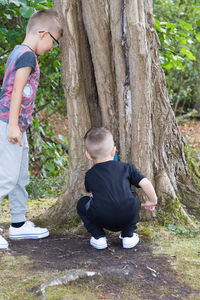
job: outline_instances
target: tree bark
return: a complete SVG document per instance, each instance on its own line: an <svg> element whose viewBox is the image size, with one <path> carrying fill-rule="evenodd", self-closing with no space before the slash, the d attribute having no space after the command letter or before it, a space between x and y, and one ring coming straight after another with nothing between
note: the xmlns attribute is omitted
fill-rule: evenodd
<svg viewBox="0 0 200 300"><path fill-rule="evenodd" d="M54 206L49 210L44 218L55 223L59 223L75 213L75 204L84 193L84 173L90 166L84 155L84 149L83 138L87 130L92 126L105 126L111 131L114 137L120 160L133 163L151 180L155 187L161 208L165 204L166 200L175 201L181 193L181 184L189 174L184 152L184 144L171 107L166 87L165 78L159 59L159 41L154 26L153 9L152 0L54 0L54 7L58 12L64 27L64 36L61 43L61 54L63 70L63 82L67 103L67 109L69 129L69 165L67 181L65 191ZM151 218L157 213L143 212L142 217ZM139 190L141 201L145 199L144 194Z"/></svg>

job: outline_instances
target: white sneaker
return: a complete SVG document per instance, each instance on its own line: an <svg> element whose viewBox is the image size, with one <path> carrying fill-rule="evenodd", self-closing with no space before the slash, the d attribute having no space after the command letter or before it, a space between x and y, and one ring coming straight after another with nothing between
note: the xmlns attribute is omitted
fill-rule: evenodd
<svg viewBox="0 0 200 300"><path fill-rule="evenodd" d="M16 228L12 226L10 226L9 231L9 238L12 239L16 240L21 239L37 239L44 238L48 236L49 236L49 231L45 228L35 227L34 223L30 221L26 221L23 226L19 227L21 228Z"/></svg>
<svg viewBox="0 0 200 300"><path fill-rule="evenodd" d="M0 250L5 249L9 248L8 247L8 243L2 236L1 234L0 236Z"/></svg>
<svg viewBox="0 0 200 300"><path fill-rule="evenodd" d="M96 249L103 249L107 248L107 242L106 237L102 237L98 239L96 239L93 237L91 237L90 241L90 245L94 247Z"/></svg>
<svg viewBox="0 0 200 300"><path fill-rule="evenodd" d="M121 233L119 237L121 240L122 238L122 242L123 248L131 248L135 247L138 243L139 242L139 238L138 234L135 233L134 232L132 237L121 237Z"/></svg>

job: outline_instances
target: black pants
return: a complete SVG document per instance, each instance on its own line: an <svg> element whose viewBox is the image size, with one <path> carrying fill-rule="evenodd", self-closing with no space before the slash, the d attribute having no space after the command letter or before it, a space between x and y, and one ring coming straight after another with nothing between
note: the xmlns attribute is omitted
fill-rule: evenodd
<svg viewBox="0 0 200 300"><path fill-rule="evenodd" d="M134 211L135 213L131 221L127 224L120 227L120 226L113 225L105 226L97 224L94 219L92 219L88 212L88 209L90 205L90 197L86 196L83 197L78 201L77 206L77 212L83 222L85 227L92 236L97 239L106 235L103 229L104 228L108 229L111 231L121 231L121 236L124 237L132 237L134 231L137 227L136 225L138 221L139 213L141 204L139 199L136 194L135 201L135 207ZM102 225L103 223L103 219L101 223Z"/></svg>

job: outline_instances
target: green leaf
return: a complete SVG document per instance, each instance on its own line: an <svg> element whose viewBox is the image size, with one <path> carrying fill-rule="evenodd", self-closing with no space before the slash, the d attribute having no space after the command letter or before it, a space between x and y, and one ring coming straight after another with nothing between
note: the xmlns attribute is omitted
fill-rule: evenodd
<svg viewBox="0 0 200 300"><path fill-rule="evenodd" d="M161 28L160 23L155 17L155 28L156 30L161 32L162 31Z"/></svg>
<svg viewBox="0 0 200 300"><path fill-rule="evenodd" d="M173 33L174 31L176 26L170 22L166 22L168 23L166 24L167 28L169 28Z"/></svg>
<svg viewBox="0 0 200 300"><path fill-rule="evenodd" d="M20 11L21 16L23 16L25 18L30 18L34 12L34 9L31 7L23 6L25 7L21 7L19 11Z"/></svg>
<svg viewBox="0 0 200 300"><path fill-rule="evenodd" d="M21 5L27 5L27 0L17 0L19 1Z"/></svg>
<svg viewBox="0 0 200 300"><path fill-rule="evenodd" d="M0 32L4 33L2 34L7 34L8 32L9 31L5 28L0 28Z"/></svg>
<svg viewBox="0 0 200 300"><path fill-rule="evenodd" d="M168 224L168 229L172 231L175 231L177 228L178 227L171 224Z"/></svg>
<svg viewBox="0 0 200 300"><path fill-rule="evenodd" d="M46 156L42 154L40 157L41 160L44 164L46 160Z"/></svg>
<svg viewBox="0 0 200 300"><path fill-rule="evenodd" d="M20 2L17 0L9 0L9 4L12 3L19 7L20 6Z"/></svg>
<svg viewBox="0 0 200 300"><path fill-rule="evenodd" d="M46 0L35 0L34 3L35 4L45 4L46 2Z"/></svg>
<svg viewBox="0 0 200 300"><path fill-rule="evenodd" d="M13 19L11 18L13 17L9 14L5 14L5 17L9 20Z"/></svg>
<svg viewBox="0 0 200 300"><path fill-rule="evenodd" d="M184 53L190 60L194 60L197 58L187 49L183 48L182 47L180 51L183 55Z"/></svg>
<svg viewBox="0 0 200 300"><path fill-rule="evenodd" d="M60 134L59 133L58 138L64 142L64 143L68 143L68 142L65 136L64 136Z"/></svg>
<svg viewBox="0 0 200 300"><path fill-rule="evenodd" d="M179 40L179 45L186 45L187 43L187 39L181 36L182 37L177 37L178 42Z"/></svg>
<svg viewBox="0 0 200 300"><path fill-rule="evenodd" d="M45 165L46 169L47 169L51 172L55 170L55 167L53 163L49 163Z"/></svg>
<svg viewBox="0 0 200 300"><path fill-rule="evenodd" d="M200 20L198 20L197 22L196 20L196 25L200 27Z"/></svg>
<svg viewBox="0 0 200 300"><path fill-rule="evenodd" d="M195 236L195 232L194 231L190 231L189 234L190 237L194 237Z"/></svg>
<svg viewBox="0 0 200 300"><path fill-rule="evenodd" d="M200 43L200 33L199 33L197 35L196 33L196 38Z"/></svg>
<svg viewBox="0 0 200 300"><path fill-rule="evenodd" d="M180 20L179 22L182 29L189 31L192 31L193 29L192 25L188 23L184 22L186 21Z"/></svg>
<svg viewBox="0 0 200 300"><path fill-rule="evenodd" d="M4 0L5 4L4 5L8 3L11 4L12 3L18 7L21 5L26 5L27 3L27 1L25 0L8 0L6 1Z"/></svg>
<svg viewBox="0 0 200 300"><path fill-rule="evenodd" d="M38 119L35 118L32 123L33 123L34 128L38 131L39 131L39 123Z"/></svg>

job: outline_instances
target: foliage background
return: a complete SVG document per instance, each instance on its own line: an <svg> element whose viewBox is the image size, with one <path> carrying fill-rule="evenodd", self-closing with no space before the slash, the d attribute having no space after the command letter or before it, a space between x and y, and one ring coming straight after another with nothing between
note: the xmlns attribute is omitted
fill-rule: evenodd
<svg viewBox="0 0 200 300"><path fill-rule="evenodd" d="M154 0L154 12L156 20L155 25L161 44L160 53L161 62L165 72L167 84L172 106L176 114L191 113L195 110L200 114L200 35L200 4L199 0Z"/></svg>

